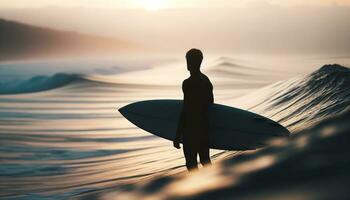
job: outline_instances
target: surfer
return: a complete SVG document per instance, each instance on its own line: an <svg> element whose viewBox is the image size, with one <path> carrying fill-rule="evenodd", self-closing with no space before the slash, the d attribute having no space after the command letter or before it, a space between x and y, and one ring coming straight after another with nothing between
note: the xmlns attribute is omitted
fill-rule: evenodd
<svg viewBox="0 0 350 200"><path fill-rule="evenodd" d="M182 110L176 134L176 137L173 143L175 148L180 149L179 143L182 139L183 145L183 150L186 161L186 166L189 171L198 169L197 156L198 154L200 158L200 163L204 166L211 164L209 149L208 107L214 103L213 90L213 86L208 77L200 71L201 64L203 59L203 55L201 51L197 49L191 49L186 53L187 68L190 73L190 77L183 81L182 88L184 95L184 101Z"/></svg>

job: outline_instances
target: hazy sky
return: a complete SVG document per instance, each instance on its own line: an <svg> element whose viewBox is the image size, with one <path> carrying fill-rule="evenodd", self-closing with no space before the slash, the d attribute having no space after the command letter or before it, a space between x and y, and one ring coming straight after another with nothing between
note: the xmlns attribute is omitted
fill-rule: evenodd
<svg viewBox="0 0 350 200"><path fill-rule="evenodd" d="M4 18L35 25L52 28L113 37L164 51L181 50L193 47L203 48L211 51L222 52L249 53L253 52L266 53L340 53L350 55L350 0L219 0L71 0L67 1L59 0L0 0L0 18ZM124 9L126 8L143 8L141 9Z"/></svg>
<svg viewBox="0 0 350 200"><path fill-rule="evenodd" d="M0 8L32 8L52 6L60 6L71 7L73 6L109 8L139 8L150 9L169 8L192 7L218 7L237 6L241 6L248 3L264 2L287 6L294 5L330 5L334 4L343 5L350 5L350 0L0 0Z"/></svg>

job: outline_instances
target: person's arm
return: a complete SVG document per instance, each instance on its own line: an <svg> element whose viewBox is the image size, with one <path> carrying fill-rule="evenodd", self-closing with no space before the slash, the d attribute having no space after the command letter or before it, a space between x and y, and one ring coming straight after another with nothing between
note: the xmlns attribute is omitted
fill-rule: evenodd
<svg viewBox="0 0 350 200"><path fill-rule="evenodd" d="M184 128L185 120L185 103L183 103L183 105L179 120L177 129L175 139L173 143L174 147L178 149L180 149L180 144L179 144L182 137ZM185 82L183 82L182 86L182 90L184 94L185 88Z"/></svg>
<svg viewBox="0 0 350 200"><path fill-rule="evenodd" d="M208 78L208 84L209 82L207 90L207 111L205 112L205 116L204 116L207 121L205 128L206 128L205 131L206 129L205 133L208 133L204 135L204 137L209 137L209 131L210 127L209 127L210 125L209 120L210 122L209 117L209 112L210 108L214 103L213 86ZM206 138L208 139L210 138Z"/></svg>
<svg viewBox="0 0 350 200"><path fill-rule="evenodd" d="M182 137L183 133L184 122L184 118L185 114L184 115L184 110L182 110L179 121L178 127L176 132L176 136L174 141L173 144L175 148L180 149L180 141Z"/></svg>
<svg viewBox="0 0 350 200"><path fill-rule="evenodd" d="M209 80L210 86L210 99L209 100L211 101L209 101L212 105L214 103L214 99L213 90L213 86L211 82Z"/></svg>

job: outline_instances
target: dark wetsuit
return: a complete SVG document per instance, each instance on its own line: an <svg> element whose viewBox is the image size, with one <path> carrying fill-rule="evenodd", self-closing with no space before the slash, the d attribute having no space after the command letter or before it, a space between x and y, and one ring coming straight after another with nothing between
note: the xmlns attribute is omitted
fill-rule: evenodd
<svg viewBox="0 0 350 200"><path fill-rule="evenodd" d="M210 164L209 149L208 142L209 144L209 130L208 111L208 107L214 102L213 93L213 87L208 77L200 72L191 75L188 79L183 81L182 88L184 95L184 101L183 108L180 119L177 136L180 137L182 136L183 146L184 153L186 161L186 165L189 170L197 168L197 154L199 154L201 165Z"/></svg>

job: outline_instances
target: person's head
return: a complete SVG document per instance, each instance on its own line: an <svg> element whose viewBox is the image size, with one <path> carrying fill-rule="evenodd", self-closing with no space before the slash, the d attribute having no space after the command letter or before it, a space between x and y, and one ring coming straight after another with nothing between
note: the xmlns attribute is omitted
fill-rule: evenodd
<svg viewBox="0 0 350 200"><path fill-rule="evenodd" d="M200 69L201 64L203 59L203 55L201 51L198 49L191 49L186 53L187 69L190 71L199 71Z"/></svg>

